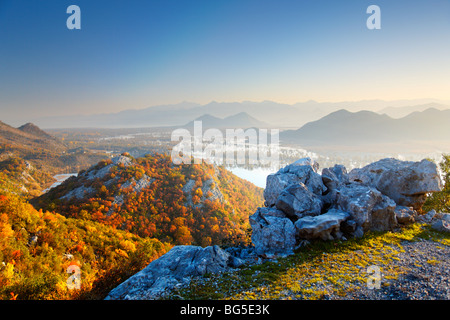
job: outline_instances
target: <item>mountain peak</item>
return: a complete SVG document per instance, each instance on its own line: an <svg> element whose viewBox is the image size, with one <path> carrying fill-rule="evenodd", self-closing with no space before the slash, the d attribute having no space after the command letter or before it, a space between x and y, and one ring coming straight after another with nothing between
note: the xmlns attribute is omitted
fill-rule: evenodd
<svg viewBox="0 0 450 320"><path fill-rule="evenodd" d="M223 119L210 115L212 114L205 114L195 119L194 121L208 121L210 120L219 121Z"/></svg>
<svg viewBox="0 0 450 320"><path fill-rule="evenodd" d="M238 113L230 116L224 119L253 119L257 120L256 119L250 116L247 112L243 111L243 112Z"/></svg>
<svg viewBox="0 0 450 320"><path fill-rule="evenodd" d="M25 132L33 135L36 136L48 138L52 138L51 136L44 131L39 128L39 127L32 123L26 123L18 128L18 130L20 130L23 132Z"/></svg>

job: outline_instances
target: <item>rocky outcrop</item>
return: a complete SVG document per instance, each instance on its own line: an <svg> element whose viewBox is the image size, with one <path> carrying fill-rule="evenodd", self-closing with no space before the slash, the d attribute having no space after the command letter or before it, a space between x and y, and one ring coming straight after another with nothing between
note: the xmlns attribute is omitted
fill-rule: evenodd
<svg viewBox="0 0 450 320"><path fill-rule="evenodd" d="M86 183L90 183L96 179L101 179L110 173L111 168L118 165L122 165L126 167L130 166L132 164L132 160L128 157L123 155L111 158L112 162L109 164L100 168L94 167L87 171L85 171L79 175L79 179L84 182L84 184L73 189L60 198L62 200L69 200L73 198L78 199L82 199L93 194L95 192L95 188L88 186L83 185ZM148 182L143 180L138 182L138 185L144 183ZM109 182L113 183L114 179ZM106 186L109 183L105 183Z"/></svg>
<svg viewBox="0 0 450 320"><path fill-rule="evenodd" d="M393 229L395 227L396 223L394 210L396 205L394 201L389 198L376 189L356 183L349 183L342 186L337 192L336 201L334 205L341 210L349 213L351 218L356 222L357 228L361 228L364 232L369 230L376 231L384 231Z"/></svg>
<svg viewBox="0 0 450 320"><path fill-rule="evenodd" d="M345 212L336 209L332 209L326 213L318 216L308 216L301 218L295 222L295 226L296 232L299 238L308 239L312 239L319 238L323 240L331 240L342 237L342 232L340 231L340 227L341 223L349 218L349 214Z"/></svg>
<svg viewBox="0 0 450 320"><path fill-rule="evenodd" d="M153 299L160 297L166 290L171 289L178 285L188 283L191 277L203 275L207 273L217 273L227 271L234 266L233 263L235 261L229 253L217 246L211 246L204 248L196 246L175 246L167 253L151 263L145 268L121 284L110 292L105 300L130 300Z"/></svg>
<svg viewBox="0 0 450 320"><path fill-rule="evenodd" d="M350 180L359 182L365 185L373 187L396 202L397 204L402 206L411 207L416 210L420 209L425 201L427 193L440 191L442 188L442 183L436 165L432 162L428 160L423 160L419 162L405 161L401 161L396 159L388 158L370 164L360 169L353 169L349 175Z"/></svg>
<svg viewBox="0 0 450 320"><path fill-rule="evenodd" d="M213 178L210 178L202 183L201 191L202 191L200 200L198 204L193 204L193 197L195 190L194 191L195 184L195 180L189 179L182 189L186 197L186 201L185 205L193 207L204 207L204 201L207 200L212 201L219 200L220 204L226 202L225 198L217 184Z"/></svg>
<svg viewBox="0 0 450 320"><path fill-rule="evenodd" d="M405 225L409 224L414 223L417 218L417 213L412 207L408 207L397 205L394 212L395 212L396 218L398 222L399 223Z"/></svg>
<svg viewBox="0 0 450 320"><path fill-rule="evenodd" d="M167 253L152 262L145 268L128 279L115 288L107 294L106 300L147 300L158 299L162 297L173 289L187 284L191 281L193 277L202 276L206 274L215 274L232 270L248 263L261 262L261 260L256 253L254 247L231 247L223 249L216 245L203 248L199 246L187 245L180 245L174 247Z"/></svg>
<svg viewBox="0 0 450 320"><path fill-rule="evenodd" d="M250 218L252 230L252 241L259 255L274 256L291 254L294 248L305 239L317 239L328 240L362 236L366 231L383 231L392 230L399 224L413 223L426 198L428 193L440 191L442 186L437 167L433 162L426 160L415 162L392 159L383 159L359 169L355 169L348 173L345 167L341 165L323 169L322 174L318 173L319 165L307 157L289 165L268 176L264 194L266 207L258 209Z"/></svg>
<svg viewBox="0 0 450 320"><path fill-rule="evenodd" d="M293 222L281 211L273 207L269 208L259 208L249 219L253 229L252 240L258 255L270 258L272 257L292 254L296 244L295 233L295 228Z"/></svg>
<svg viewBox="0 0 450 320"><path fill-rule="evenodd" d="M320 174L316 173L319 167L317 163L308 158L301 159L281 169L277 173L267 176L266 187L264 191L265 205L270 206L274 205L277 201L280 194L289 186L301 183L305 185L309 191L317 195L321 195L326 189L322 181Z"/></svg>
<svg viewBox="0 0 450 320"><path fill-rule="evenodd" d="M132 165L132 160L128 157L124 155L121 155L114 157L110 160L113 162L101 168L97 169L95 167L90 170L86 171L82 174L81 173L80 177L84 177L89 180L93 180L97 178L101 179L107 175L110 171L112 167L119 165L122 165L126 167Z"/></svg>
<svg viewBox="0 0 450 320"><path fill-rule="evenodd" d="M434 210L431 210L424 215L418 217L417 220L420 222L422 222L430 224L432 228L438 231L442 232L446 232L450 233L450 213L438 213Z"/></svg>
<svg viewBox="0 0 450 320"><path fill-rule="evenodd" d="M145 174L144 174L142 178L136 181L133 177L132 179L128 181L121 185L120 190L124 190L130 187L131 187L133 192L139 192L146 188L150 186L155 179L150 178L150 177Z"/></svg>
<svg viewBox="0 0 450 320"><path fill-rule="evenodd" d="M290 217L295 218L300 218L306 215L310 216L311 215L315 216L320 214L322 210L323 204L320 197L310 191L302 182L298 182L287 187L280 193L275 204L276 208L282 211Z"/></svg>

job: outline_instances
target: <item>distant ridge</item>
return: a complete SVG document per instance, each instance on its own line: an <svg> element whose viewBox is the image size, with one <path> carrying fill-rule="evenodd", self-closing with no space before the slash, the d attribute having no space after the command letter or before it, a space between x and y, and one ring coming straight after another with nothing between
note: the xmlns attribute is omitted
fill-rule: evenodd
<svg viewBox="0 0 450 320"><path fill-rule="evenodd" d="M242 112L223 118L216 117L209 114L205 114L186 124L184 127L193 128L194 121L202 121L202 127L205 128L250 128L254 127L259 128L267 128L270 126L266 123L258 120L245 112Z"/></svg>
<svg viewBox="0 0 450 320"><path fill-rule="evenodd" d="M306 145L325 145L329 144L340 145L348 145L378 143L386 143L403 141L424 140L450 140L450 110L440 110L433 108L426 109L428 110L414 112L400 119L394 119L385 114L380 114L369 111L350 112L344 109L332 113L316 121L310 122L296 130L290 130L282 132L280 137L282 141L289 143L296 143Z"/></svg>
<svg viewBox="0 0 450 320"><path fill-rule="evenodd" d="M32 122L43 128L130 128L183 126L190 121L207 114L222 119L244 112L260 121L268 123L273 127L284 128L299 128L306 123L317 120L333 112L344 109L354 112L361 110L370 110L381 114L385 113L394 118L398 118L398 114L404 115L416 111L422 111L430 107L441 109L450 108L450 101L442 101L430 99L417 99L415 100L402 100L394 101L372 100L336 102L319 102L311 100L293 104L280 103L272 101L263 101L221 102L213 101L203 105L190 102L147 107L143 109L129 109L113 113L103 113L87 115L48 116L32 119Z"/></svg>
<svg viewBox="0 0 450 320"><path fill-rule="evenodd" d="M433 103L421 104L413 106L397 107L387 107L382 109L377 112L381 114L386 114L393 118L401 118L406 116L414 112L421 112L426 110L432 108L439 110L443 110L448 109L450 108L450 106L432 102Z"/></svg>

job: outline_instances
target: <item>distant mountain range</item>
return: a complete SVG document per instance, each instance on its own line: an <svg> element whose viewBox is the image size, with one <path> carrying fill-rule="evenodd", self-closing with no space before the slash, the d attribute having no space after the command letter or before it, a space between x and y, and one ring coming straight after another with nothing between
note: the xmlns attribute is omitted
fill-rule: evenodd
<svg viewBox="0 0 450 320"><path fill-rule="evenodd" d="M340 110L332 113L316 121L310 122L296 130L289 130L282 132L280 138L282 142L300 144L305 146L312 145L347 145L379 143L389 143L406 141L429 140L450 140L450 110L439 110L434 108L430 108L421 112L417 111L399 119L395 119L385 114L380 114L368 111L350 112L346 110Z"/></svg>
<svg viewBox="0 0 450 320"><path fill-rule="evenodd" d="M432 103L421 104L412 106L396 107L387 107L382 109L377 112L381 114L386 114L393 118L401 118L406 116L414 112L420 111L424 111L430 108L434 108L440 110L450 109L450 106L441 104L439 103L432 102Z"/></svg>
<svg viewBox="0 0 450 320"><path fill-rule="evenodd" d="M270 126L266 123L258 120L245 112L240 112L240 113L224 118L215 117L209 114L206 114L200 117L199 117L185 125L186 128L192 129L195 121L202 121L202 128L220 128L218 129L227 128L249 128L253 127L260 128L266 128Z"/></svg>
<svg viewBox="0 0 450 320"><path fill-rule="evenodd" d="M204 105L189 102L167 105L155 106L143 109L130 109L115 113L108 113L88 115L56 116L33 119L33 122L43 128L84 128L88 127L95 128L122 128L183 126L197 118L207 115L218 118L226 118L244 112L250 116L273 127L282 128L299 128L306 123L317 120L333 112L343 109L351 111L368 110L382 114L384 113L394 118L401 117L415 111L422 111L430 107L442 110L450 108L450 102L427 99L420 100L407 100L391 101L373 100L342 102L323 102L309 101L293 104L286 104L270 101L254 102L250 101L236 102L218 102L214 101Z"/></svg>

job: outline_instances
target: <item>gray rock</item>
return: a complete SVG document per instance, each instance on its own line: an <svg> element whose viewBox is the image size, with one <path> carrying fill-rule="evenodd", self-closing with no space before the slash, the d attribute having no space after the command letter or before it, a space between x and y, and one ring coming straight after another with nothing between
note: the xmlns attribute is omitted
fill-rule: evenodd
<svg viewBox="0 0 450 320"><path fill-rule="evenodd" d="M332 206L336 201L338 189L349 182L347 171L345 167L341 165L335 165L334 167L328 168L324 168L322 171L322 180L324 184L327 189L322 198L323 203L328 206Z"/></svg>
<svg viewBox="0 0 450 320"><path fill-rule="evenodd" d="M195 180L191 179L183 186L182 191L185 193L189 193L187 194L191 193L193 188L195 184Z"/></svg>
<svg viewBox="0 0 450 320"><path fill-rule="evenodd" d="M450 213L441 213L441 215L440 219L444 221L450 222Z"/></svg>
<svg viewBox="0 0 450 320"><path fill-rule="evenodd" d="M342 185L343 185L349 182L349 177L346 168L342 165L335 165L334 167L328 168L324 168L322 171L322 178L323 182L328 189L335 189Z"/></svg>
<svg viewBox="0 0 450 320"><path fill-rule="evenodd" d="M132 178L121 185L120 189L123 190L129 188L127 187L132 187L133 192L139 192L148 187L152 184L155 179L150 178L150 177L145 174L144 174L142 178L137 181L133 178Z"/></svg>
<svg viewBox="0 0 450 320"><path fill-rule="evenodd" d="M190 179L183 187L182 189L186 196L186 200L185 205L196 208L200 208L204 206L205 199L212 201L219 200L221 204L226 202L225 198L222 193L220 189L215 182L213 178L210 178L202 183L201 191L202 189L202 195L199 203L194 205L193 200L193 192L196 190L193 190L195 185L195 180Z"/></svg>
<svg viewBox="0 0 450 320"><path fill-rule="evenodd" d="M357 225L355 221L351 219L344 220L340 227L341 231L345 233L346 234L352 234L356 231L357 227Z"/></svg>
<svg viewBox="0 0 450 320"><path fill-rule="evenodd" d="M381 200L381 193L375 189L355 183L352 183L340 189L337 194L336 204L338 208L346 212L349 212L353 219L357 225L361 226L367 223L369 219L369 215L372 210L377 202Z"/></svg>
<svg viewBox="0 0 450 320"><path fill-rule="evenodd" d="M434 210L430 210L425 214L418 216L416 220L420 222L430 224L432 228L438 231L445 232L450 232L450 214L448 213L443 213L439 212L439 213Z"/></svg>
<svg viewBox="0 0 450 320"><path fill-rule="evenodd" d="M339 210L333 209L324 214L312 217L313 216L308 216L300 219L295 222L296 233L297 237L304 239L315 239L319 238L323 240L331 240L340 238L342 234L340 230L340 226L342 222L351 216L347 213Z"/></svg>
<svg viewBox="0 0 450 320"><path fill-rule="evenodd" d="M95 193L95 189L93 187L89 186L90 187L86 187L83 185L80 186L71 190L64 195L65 196L60 197L61 200L69 200L73 198L80 199L82 199Z"/></svg>
<svg viewBox="0 0 450 320"><path fill-rule="evenodd" d="M425 201L427 193L442 191L442 184L436 164L428 160L423 160L419 162L403 161L391 158L386 158L370 164L360 169L353 169L349 174L350 181L357 181L369 186L373 187L392 199L398 204L402 206L411 207L416 210L420 209Z"/></svg>
<svg viewBox="0 0 450 320"><path fill-rule="evenodd" d="M101 179L107 175L112 167L122 164L126 167L130 166L133 162L129 157L121 155L114 157L111 159L112 163L101 168L97 170L98 169L91 169L85 172L82 176L83 176L90 180L93 180L97 178Z"/></svg>
<svg viewBox="0 0 450 320"><path fill-rule="evenodd" d="M418 220L422 222L429 223L431 223L433 219L434 219L437 214L437 213L434 209L429 211L426 214L419 216Z"/></svg>
<svg viewBox="0 0 450 320"><path fill-rule="evenodd" d="M278 197L283 190L290 185L296 184L300 181L297 176L293 174L289 174L275 173L276 174L271 174L267 176L266 181L266 187L263 194L264 196L266 206L271 206L275 205Z"/></svg>
<svg viewBox="0 0 450 320"><path fill-rule="evenodd" d="M356 222L357 227L361 227L365 231L371 230L378 231L384 231L391 230L396 226L396 222L394 210L396 205L394 201L385 196L375 189L358 183L350 183L340 188L337 194L336 204L339 209L350 214L351 218Z"/></svg>
<svg viewBox="0 0 450 320"><path fill-rule="evenodd" d="M321 195L326 189L323 183L321 175L317 171L319 167L317 163L308 158L297 160L297 161L281 169L280 169L278 173L285 174L293 174L297 177L299 182L303 183L311 192L317 195Z"/></svg>
<svg viewBox="0 0 450 320"><path fill-rule="evenodd" d="M302 158L294 162L286 167L284 168L290 168L298 166L309 166L317 173L319 169L319 163L313 160L309 157L305 157L307 158Z"/></svg>
<svg viewBox="0 0 450 320"><path fill-rule="evenodd" d="M410 224L415 222L415 218L417 215L417 213L412 207L396 206L395 211L394 210L397 219L397 223L405 225Z"/></svg>
<svg viewBox="0 0 450 320"><path fill-rule="evenodd" d="M450 222L442 219L440 219L432 223L431 227L436 230L442 232L446 232L450 233Z"/></svg>
<svg viewBox="0 0 450 320"><path fill-rule="evenodd" d="M233 261L229 253L216 246L211 246L204 248L197 246L175 246L167 253L151 263L145 268L121 284L110 292L105 300L129 300L154 299L160 296L169 290L180 284L188 283L193 276L200 276L209 273L216 273L229 271Z"/></svg>
<svg viewBox="0 0 450 320"><path fill-rule="evenodd" d="M218 199L222 204L225 200L225 199L219 188L216 185L216 184L212 178L203 182L202 191L203 195L201 200L202 202L206 199L213 201L217 200ZM208 194L211 193L209 197Z"/></svg>
<svg viewBox="0 0 450 320"><path fill-rule="evenodd" d="M306 215L320 215L323 205L320 197L311 192L302 182L292 185L283 190L283 191L279 196L276 203L276 208L284 212L288 217L297 219L302 217Z"/></svg>
<svg viewBox="0 0 450 320"><path fill-rule="evenodd" d="M362 226L358 226L357 224L356 230L350 235L355 238L360 238L364 236L364 231Z"/></svg>
<svg viewBox="0 0 450 320"><path fill-rule="evenodd" d="M291 220L287 218L283 212L272 207L270 208L259 208L254 214L249 217L249 221L252 228L252 234L251 238L257 254L264 257L270 258L292 254L296 244L295 233L295 227Z"/></svg>
<svg viewBox="0 0 450 320"><path fill-rule="evenodd" d="M127 167L133 164L133 161L128 156L120 155L119 156L113 157L112 160L113 164L118 165L122 164L123 165L126 167Z"/></svg>
<svg viewBox="0 0 450 320"><path fill-rule="evenodd" d="M322 177L317 172L318 168L318 164L309 158L303 158L279 170L277 173L269 175L266 180L266 187L264 191L265 205L267 206L271 206L275 205L279 195L287 187L294 184L302 183L313 193L320 196L326 189L322 181Z"/></svg>
<svg viewBox="0 0 450 320"><path fill-rule="evenodd" d="M397 225L397 221L395 213L396 204L393 200L386 196L382 194L382 199L375 206L369 216L369 223L368 228L372 231L384 231L393 230Z"/></svg>

